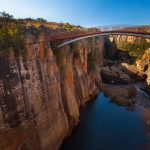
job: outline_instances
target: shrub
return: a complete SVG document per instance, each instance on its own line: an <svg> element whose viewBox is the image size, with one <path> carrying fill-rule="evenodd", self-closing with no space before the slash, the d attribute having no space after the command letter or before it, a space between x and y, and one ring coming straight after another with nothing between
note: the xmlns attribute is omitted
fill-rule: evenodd
<svg viewBox="0 0 150 150"><path fill-rule="evenodd" d="M60 27L67 29L69 31L73 31L80 30L82 28L79 26L75 26L68 23L62 23L61 22Z"/></svg>
<svg viewBox="0 0 150 150"><path fill-rule="evenodd" d="M2 56L6 53L11 50L12 52L12 49L15 53L17 55L21 53L24 53L25 48L24 47L24 39L25 37L23 32L24 30L24 24L20 21L13 18L13 16L8 14L4 12L3 12L1 13L0 14L0 20L1 24L0 29L0 56Z"/></svg>
<svg viewBox="0 0 150 150"><path fill-rule="evenodd" d="M23 30L22 26L14 24L12 26L12 24L10 25L5 25L0 31L0 51L1 55L2 55L7 52L11 47L17 55L18 54L19 54L24 51L21 50L24 50L24 37Z"/></svg>

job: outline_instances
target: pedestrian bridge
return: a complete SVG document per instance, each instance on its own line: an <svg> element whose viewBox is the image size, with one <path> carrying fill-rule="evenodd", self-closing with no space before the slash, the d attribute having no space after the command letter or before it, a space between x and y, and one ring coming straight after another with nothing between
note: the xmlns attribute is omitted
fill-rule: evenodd
<svg viewBox="0 0 150 150"><path fill-rule="evenodd" d="M58 46L58 48L60 48L64 46L73 42L80 41L78 40L86 39L92 37L103 36L118 35L133 36L140 37L148 39L150 39L150 33L140 32L135 32L131 31L133 32L129 31L131 32L127 31L107 31L105 32L95 33L93 34L80 36L78 37L72 37L72 39L63 43Z"/></svg>

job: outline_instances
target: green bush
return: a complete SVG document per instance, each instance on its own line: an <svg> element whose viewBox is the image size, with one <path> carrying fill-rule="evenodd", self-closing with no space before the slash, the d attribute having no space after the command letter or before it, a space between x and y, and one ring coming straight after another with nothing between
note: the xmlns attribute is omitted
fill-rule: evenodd
<svg viewBox="0 0 150 150"><path fill-rule="evenodd" d="M82 28L79 26L75 26L68 23L62 23L61 22L60 27L67 29L69 31L73 31L80 30Z"/></svg>
<svg viewBox="0 0 150 150"><path fill-rule="evenodd" d="M0 17L0 21L2 21L2 23L0 27L0 54L1 56L8 52L10 50L12 50L16 53L14 54L19 54L23 52L24 48L24 39L25 37L23 32L24 26L21 24L22 23L16 20L12 18L14 17L10 15L5 13L4 11L3 13L1 13Z"/></svg>
<svg viewBox="0 0 150 150"><path fill-rule="evenodd" d="M22 32L22 30L20 26L12 25L11 26L7 26L3 27L0 31L0 53L3 54L3 52L7 52L8 50L8 49L12 48L13 49L15 53L20 53L22 49L23 50L24 49L24 45L23 40L24 42L24 36Z"/></svg>

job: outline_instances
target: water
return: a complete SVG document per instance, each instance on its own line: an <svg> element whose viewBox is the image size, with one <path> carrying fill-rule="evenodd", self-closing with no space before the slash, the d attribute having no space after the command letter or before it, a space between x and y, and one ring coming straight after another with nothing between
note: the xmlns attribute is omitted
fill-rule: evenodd
<svg viewBox="0 0 150 150"><path fill-rule="evenodd" d="M141 93L146 97L149 98L149 96L144 90L138 89L136 90Z"/></svg>
<svg viewBox="0 0 150 150"><path fill-rule="evenodd" d="M144 121L141 114L142 112L143 111L138 109L133 111L129 111L124 107L120 107L113 103L109 102L110 99L107 97L102 93L100 93L96 99L95 101L90 102L87 106L82 109L81 113L80 122L78 126L75 129L72 134L63 144L61 148L63 150L148 150L148 143L149 141L145 126Z"/></svg>

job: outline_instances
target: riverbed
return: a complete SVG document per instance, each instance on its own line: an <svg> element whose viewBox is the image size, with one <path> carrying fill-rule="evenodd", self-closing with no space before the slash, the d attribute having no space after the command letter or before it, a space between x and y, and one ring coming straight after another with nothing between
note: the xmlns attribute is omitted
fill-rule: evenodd
<svg viewBox="0 0 150 150"><path fill-rule="evenodd" d="M126 107L122 107L110 102L110 99L101 92L97 97L96 99L88 103L85 107L81 109L81 112L80 121L78 125L73 131L70 137L67 138L62 145L61 150L149 150L149 138L145 124L144 120L143 115L144 108L140 106L135 107L132 111Z"/></svg>

